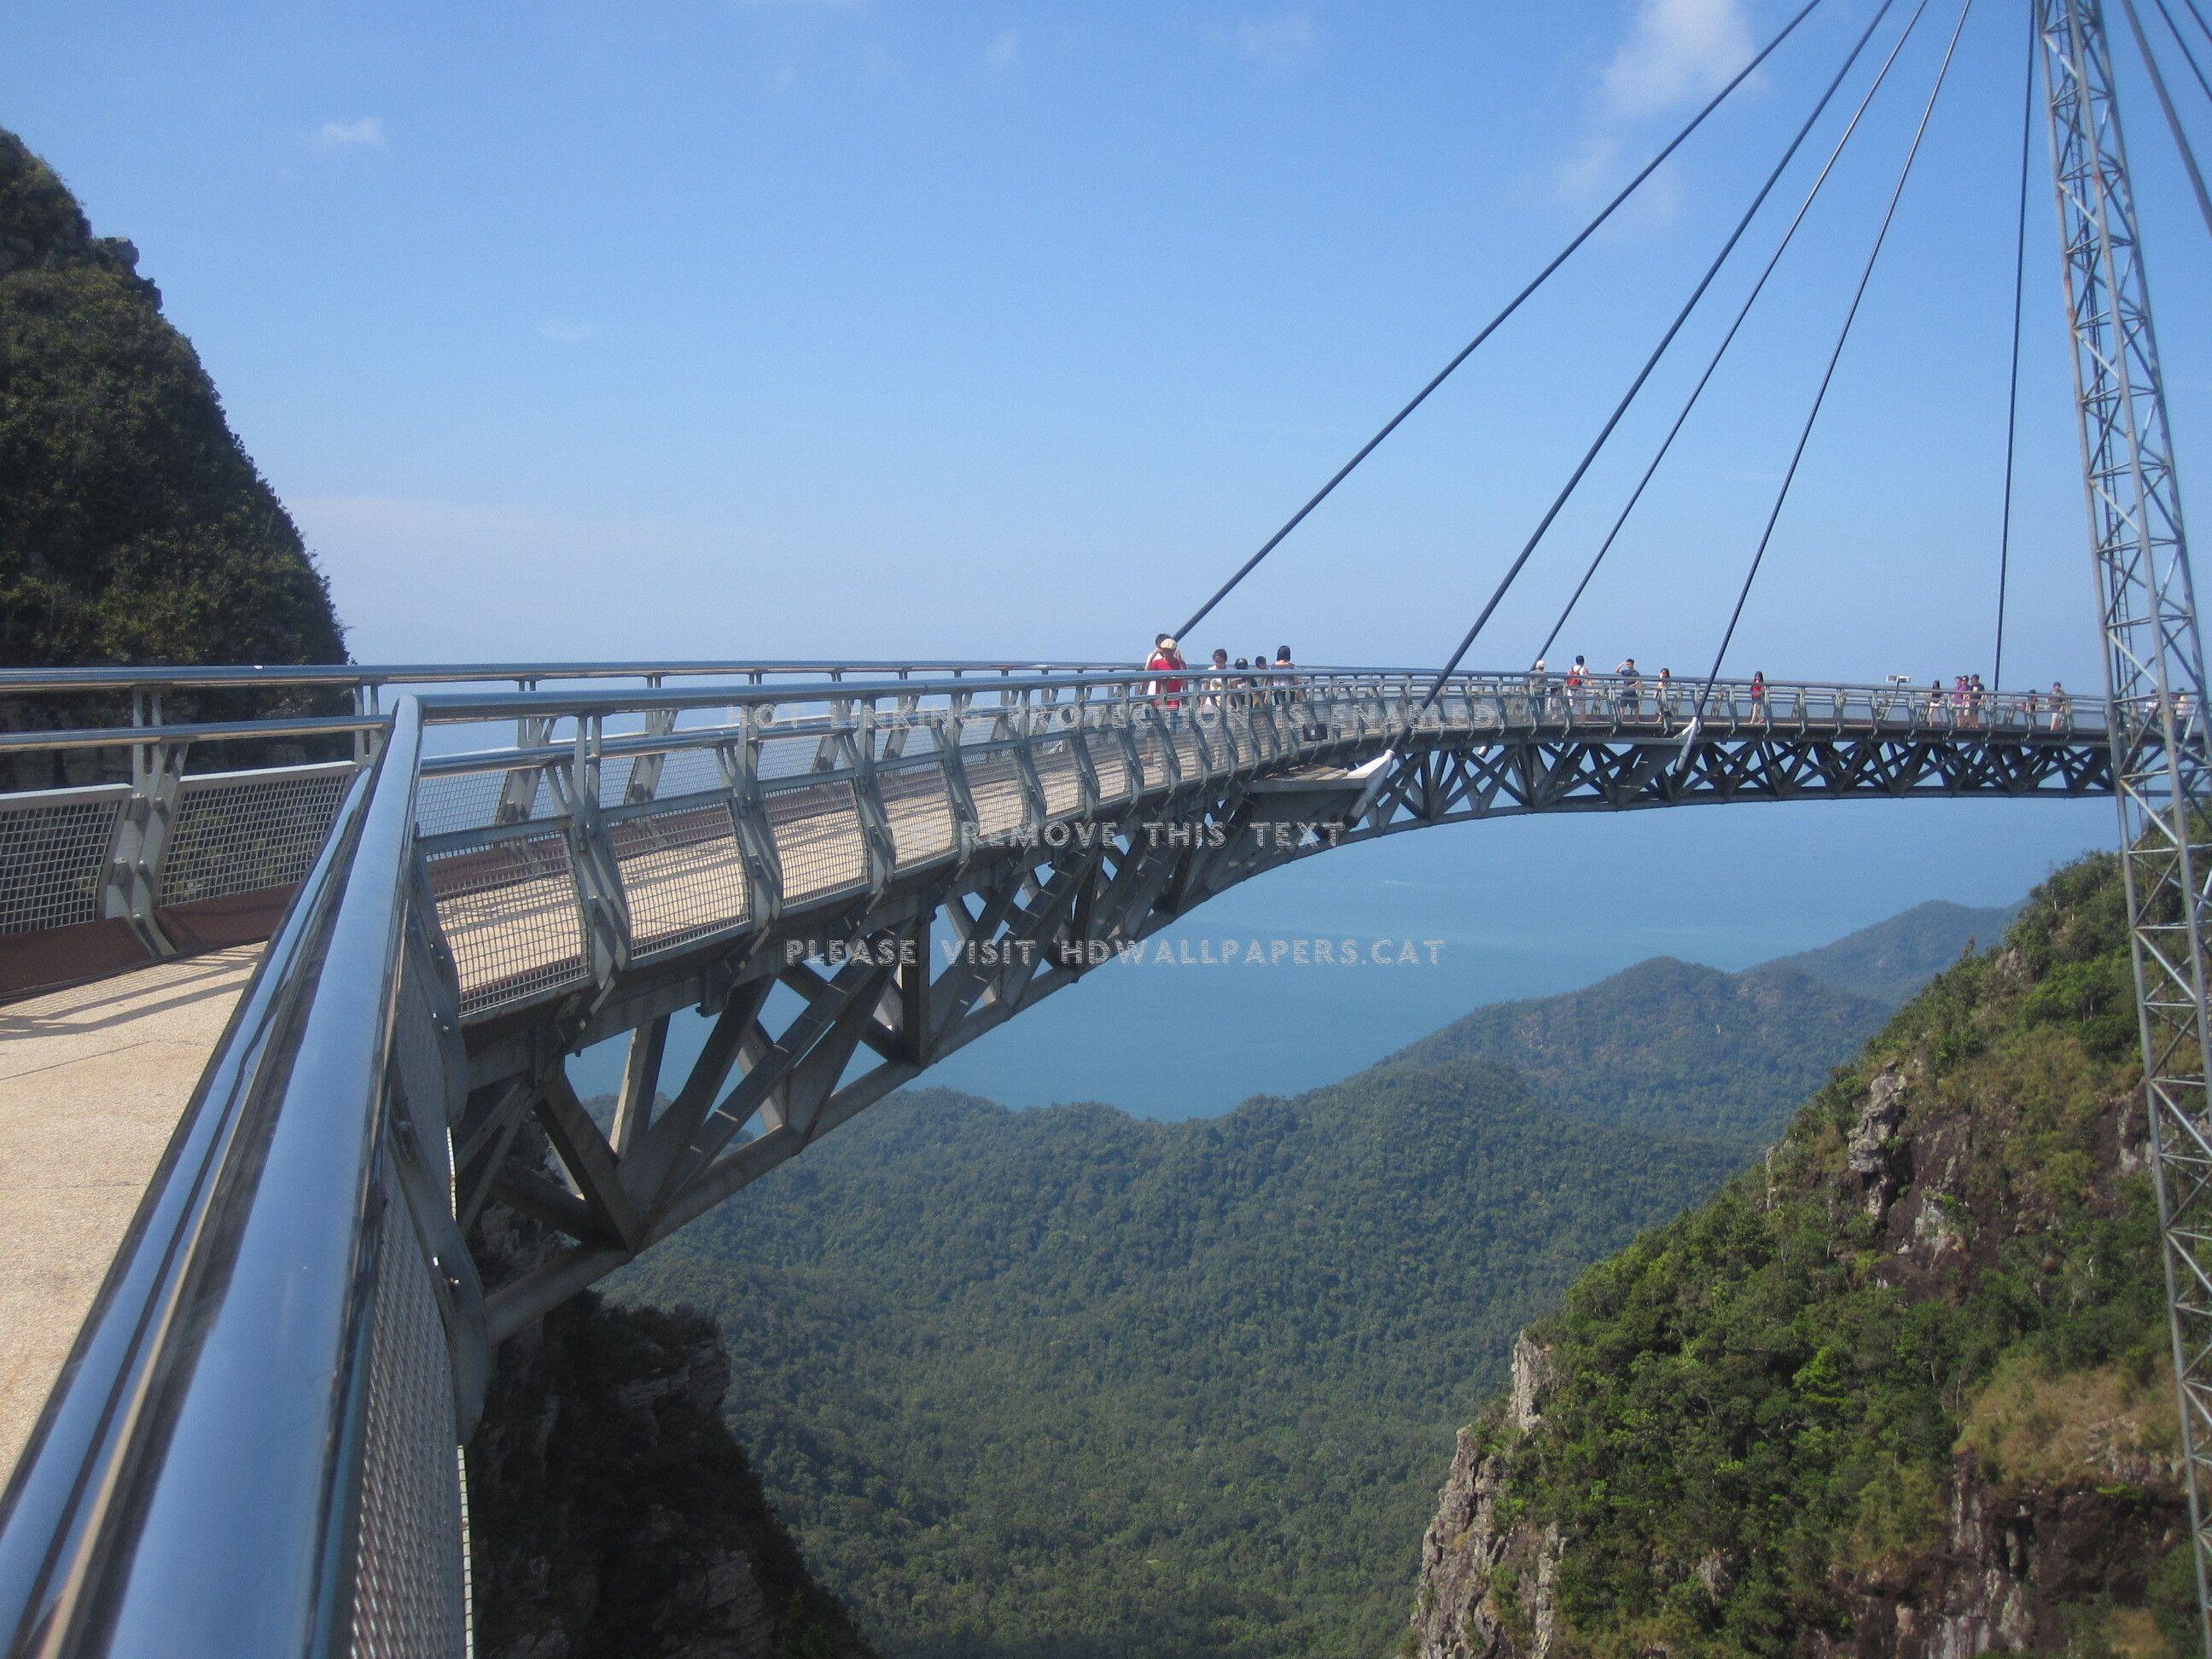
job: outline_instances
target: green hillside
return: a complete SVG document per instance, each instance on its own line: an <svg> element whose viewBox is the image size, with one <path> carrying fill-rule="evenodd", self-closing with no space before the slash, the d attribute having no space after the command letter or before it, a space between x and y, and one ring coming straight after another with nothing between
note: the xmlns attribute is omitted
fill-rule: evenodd
<svg viewBox="0 0 2212 1659"><path fill-rule="evenodd" d="M1804 1099L1885 1020L1888 1010L1872 1000L1830 988L1792 969L1768 968L1736 974L1659 957L1632 968L1577 993L1483 1007L1392 1056L1384 1064L1428 1065L1476 1055L1512 1064L1548 1103L1570 1115L1602 1123L1629 1123L1751 1147L1764 1144Z"/></svg>
<svg viewBox="0 0 2212 1659"><path fill-rule="evenodd" d="M1818 949L1733 974L1664 957L1644 962L1576 993L1485 1006L1391 1056L1391 1061L1421 1064L1465 1055L1489 1056L1517 1068L1551 1106L1601 1122L1623 1122L1762 1146L1838 1066L1881 1027L1895 1007L1976 941L1992 943L2019 907L1981 909L1931 901Z"/></svg>
<svg viewBox="0 0 2212 1659"><path fill-rule="evenodd" d="M890 1654L939 1656L1368 1654L1390 1645L1449 1431L1502 1377L1514 1332L1591 1261L1711 1193L1883 1016L1875 1005L1792 974L1756 980L1658 961L1580 994L1518 1008L1564 1036L1534 1065L1539 1088L1495 1060L1437 1046L1295 1100L1257 1099L1221 1119L1162 1124L1091 1105L1018 1113L946 1091L918 1091L883 1103L618 1279L621 1298L699 1306L719 1322L735 1359L731 1419L811 1559ZM1691 1122L1724 1125L1725 1138L1679 1133Z"/></svg>
<svg viewBox="0 0 2212 1659"><path fill-rule="evenodd" d="M2192 1651L2154 1207L2143 1168L2143 1116L2117 862L2098 858L2062 872L2038 891L2000 952L1966 960L1940 977L1802 1111L1774 1152L1705 1207L1649 1235L1579 1279L1561 1312L1531 1329L1511 1399L1497 1401L1462 1440L1428 1545L1410 1652L1430 1656L1537 1652L1611 1654L2018 1651L2134 1654Z"/></svg>
<svg viewBox="0 0 2212 1659"><path fill-rule="evenodd" d="M1918 992L1931 975L1954 963L1962 952L1976 945L1986 949L2000 939L2024 906L1973 908L1939 900L1924 902L1882 922L1856 932L1830 944L1766 964L1767 968L1794 969L1823 983L1895 1007Z"/></svg>
<svg viewBox="0 0 2212 1659"><path fill-rule="evenodd" d="M137 252L126 240L94 238L82 210L56 174L13 134L0 130L0 665L114 662L164 663L343 661L345 648L326 589L287 513L228 428L213 386L189 342L161 315L159 289L136 272Z"/></svg>

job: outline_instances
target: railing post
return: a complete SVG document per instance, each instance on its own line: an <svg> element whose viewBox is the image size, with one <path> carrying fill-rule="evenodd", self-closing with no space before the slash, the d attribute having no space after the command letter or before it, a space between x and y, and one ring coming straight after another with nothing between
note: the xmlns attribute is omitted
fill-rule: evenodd
<svg viewBox="0 0 2212 1659"><path fill-rule="evenodd" d="M896 863L894 837L882 797L875 754L876 730L872 701L860 702L856 719L852 703L842 702L835 706L834 721L845 733L844 738L855 775L855 801L862 833L871 900L880 899L892 878Z"/></svg>
<svg viewBox="0 0 2212 1659"><path fill-rule="evenodd" d="M1048 816L1047 801L1035 763L1034 746L1037 738L1033 728L1036 707L1029 693L1003 690L994 736L1012 738L1012 752L1028 811L1029 832L1040 846Z"/></svg>
<svg viewBox="0 0 2212 1659"><path fill-rule="evenodd" d="M142 944L154 957L167 959L178 952L160 926L155 912L162 897L162 884L187 745L154 740L131 747L131 795L117 817L102 880L100 908L103 917L125 921ZM134 725L145 725L160 719L158 695L149 712L141 694L133 693Z"/></svg>
<svg viewBox="0 0 2212 1659"><path fill-rule="evenodd" d="M625 786L624 804L639 804L655 799L666 758L665 750L655 750L634 757ZM665 738L674 732L678 712L673 708L657 708L647 710L643 734L653 738ZM657 690L661 685L661 676L647 676L648 689Z"/></svg>
<svg viewBox="0 0 2212 1659"><path fill-rule="evenodd" d="M1069 750L1077 775L1080 813L1087 819L1096 818L1100 810L1102 793L1089 746L1091 704L1085 687L1078 684L1071 691L1072 701L1064 706L1063 722L1068 729Z"/></svg>
<svg viewBox="0 0 2212 1659"><path fill-rule="evenodd" d="M963 752L963 731L973 694L963 688L950 692L945 708L933 715L933 733L948 800L955 819L957 864L964 868L978 845L981 833L979 816L965 771Z"/></svg>
<svg viewBox="0 0 2212 1659"><path fill-rule="evenodd" d="M731 798L734 829L749 884L750 916L756 928L765 930L781 918L783 911L783 879L780 858L760 781L761 728L773 722L773 705L756 704L745 708L742 737L735 744L717 745L714 751Z"/></svg>
<svg viewBox="0 0 2212 1659"><path fill-rule="evenodd" d="M628 908L599 799L602 770L603 717L594 714L579 718L570 769L563 782L567 796L564 829L578 892L580 915L591 975L604 993L628 967L631 956L631 931Z"/></svg>

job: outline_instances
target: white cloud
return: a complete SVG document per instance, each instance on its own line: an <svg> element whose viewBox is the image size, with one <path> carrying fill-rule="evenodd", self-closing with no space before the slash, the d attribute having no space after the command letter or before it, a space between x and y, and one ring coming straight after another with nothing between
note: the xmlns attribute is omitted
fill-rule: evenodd
<svg viewBox="0 0 2212 1659"><path fill-rule="evenodd" d="M595 325L567 320L548 319L538 324L538 332L545 339L567 343L580 343L593 337L599 332Z"/></svg>
<svg viewBox="0 0 2212 1659"><path fill-rule="evenodd" d="M1218 32L1239 53L1272 70L1284 72L1312 52L1317 40L1311 18L1304 13L1291 12L1261 17L1243 16Z"/></svg>
<svg viewBox="0 0 2212 1659"><path fill-rule="evenodd" d="M984 57L987 66L993 74L1003 75L1010 72L1018 65L1020 52L1020 31L1017 28L1009 28L991 40L986 46Z"/></svg>
<svg viewBox="0 0 2212 1659"><path fill-rule="evenodd" d="M1743 0L1641 0L1632 33L1604 70L1601 81L1604 112L1613 119L1631 119L1655 113L1714 93L1751 58L1755 46Z"/></svg>
<svg viewBox="0 0 2212 1659"><path fill-rule="evenodd" d="M1639 0L1630 33L1599 75L1594 119L1580 143L1554 169L1553 183L1560 197L1575 203L1594 202L1626 182L1630 164L1630 131L1639 121L1711 95L1750 60L1755 47L1744 0ZM1681 205L1680 184L1671 164L1647 181L1614 222L1616 231L1650 231L1673 222Z"/></svg>
<svg viewBox="0 0 2212 1659"><path fill-rule="evenodd" d="M350 122L330 121L324 124L314 135L313 141L317 148L324 150L383 149L387 146L388 137L385 123L381 117L369 116Z"/></svg>

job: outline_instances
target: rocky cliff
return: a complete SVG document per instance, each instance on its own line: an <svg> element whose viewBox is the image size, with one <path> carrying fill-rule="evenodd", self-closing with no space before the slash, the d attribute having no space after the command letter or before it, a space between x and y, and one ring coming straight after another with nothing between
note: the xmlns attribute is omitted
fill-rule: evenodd
<svg viewBox="0 0 2212 1659"><path fill-rule="evenodd" d="M1586 1273L1560 1313L1530 1328L1515 1349L1511 1389L1463 1432L1422 1552L1415 1614L1402 1651L1428 1659L1578 1654L1966 1655L1993 1650L2143 1654L2193 1651L2184 1515L2118 877L2109 860L2064 871L2039 891L1999 952L1965 961L1935 981L1803 1110L1774 1150L1710 1204Z"/></svg>
<svg viewBox="0 0 2212 1659"><path fill-rule="evenodd" d="M487 1411L469 1451L477 1650L486 1659L866 1659L869 1652L840 1603L816 1585L720 1414L731 1361L711 1323L693 1315L611 1306L587 1294L503 1346Z"/></svg>

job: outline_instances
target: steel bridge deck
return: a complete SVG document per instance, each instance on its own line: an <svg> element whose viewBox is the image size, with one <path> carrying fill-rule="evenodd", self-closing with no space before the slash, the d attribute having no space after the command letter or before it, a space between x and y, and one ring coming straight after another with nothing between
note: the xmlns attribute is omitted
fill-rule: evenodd
<svg viewBox="0 0 2212 1659"><path fill-rule="evenodd" d="M0 1484L3 1486L64 1363L124 1234L262 950L257 945L151 966L0 1008Z"/></svg>

